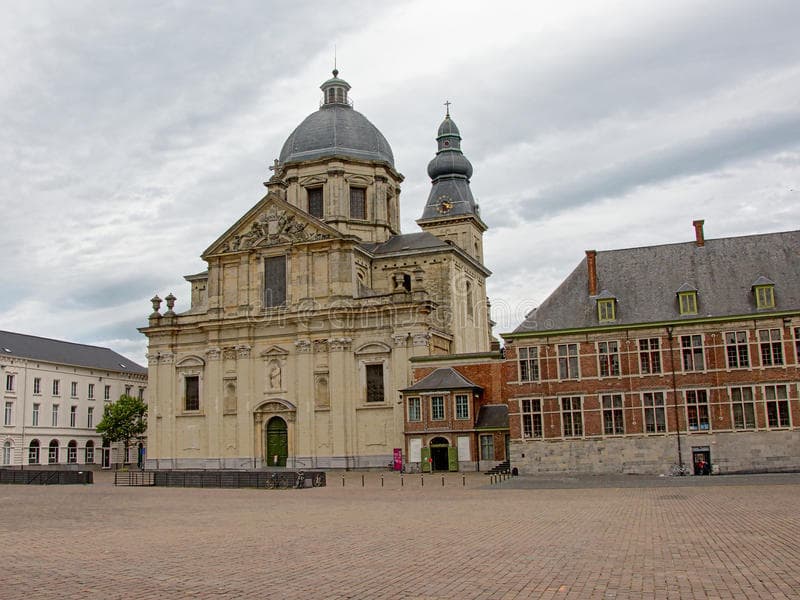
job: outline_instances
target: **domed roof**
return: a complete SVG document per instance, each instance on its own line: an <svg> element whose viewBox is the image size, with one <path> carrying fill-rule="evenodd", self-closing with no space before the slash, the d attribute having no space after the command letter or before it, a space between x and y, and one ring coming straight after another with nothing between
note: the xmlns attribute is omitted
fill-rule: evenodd
<svg viewBox="0 0 800 600"><path fill-rule="evenodd" d="M334 77L320 85L323 92L323 103L319 110L308 116L289 136L283 146L279 156L279 162L283 164L336 156L372 161L383 162L394 168L394 159L390 145L378 129L363 115L353 109L346 95L350 88L349 84L338 76L338 71L334 71Z"/></svg>
<svg viewBox="0 0 800 600"><path fill-rule="evenodd" d="M468 179L472 178L473 170L471 163L463 154L456 152L440 152L430 161L427 170L429 176L432 180L445 175L463 175Z"/></svg>

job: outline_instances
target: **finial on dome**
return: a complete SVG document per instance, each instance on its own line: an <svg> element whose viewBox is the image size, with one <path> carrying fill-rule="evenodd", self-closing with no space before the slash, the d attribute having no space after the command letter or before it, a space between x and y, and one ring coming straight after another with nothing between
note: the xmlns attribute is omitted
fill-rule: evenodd
<svg viewBox="0 0 800 600"><path fill-rule="evenodd" d="M338 77L338 73L337 58L337 54L336 45L334 45L334 68L332 72L334 78Z"/></svg>
<svg viewBox="0 0 800 600"><path fill-rule="evenodd" d="M446 118L450 119L449 107L451 104L451 103L448 99L444 104L446 107Z"/></svg>

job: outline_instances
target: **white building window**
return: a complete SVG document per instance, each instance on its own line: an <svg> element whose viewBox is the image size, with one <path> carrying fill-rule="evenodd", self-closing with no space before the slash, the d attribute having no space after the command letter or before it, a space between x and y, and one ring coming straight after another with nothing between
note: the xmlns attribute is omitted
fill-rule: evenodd
<svg viewBox="0 0 800 600"><path fill-rule="evenodd" d="M32 426L37 427L39 424L40 404L35 402L32 406Z"/></svg>
<svg viewBox="0 0 800 600"><path fill-rule="evenodd" d="M2 463L4 465L11 465L12 453L13 448L10 441L6 441L3 446Z"/></svg>
<svg viewBox="0 0 800 600"><path fill-rule="evenodd" d="M92 429L93 427L93 413L94 409L93 407L89 407L87 413L87 428Z"/></svg>
<svg viewBox="0 0 800 600"><path fill-rule="evenodd" d="M564 397L560 399L562 422L562 431L564 437L582 437L583 433L581 403L581 397Z"/></svg>
<svg viewBox="0 0 800 600"><path fill-rule="evenodd" d="M644 414L645 433L661 433L666 432L666 407L664 393L660 392L643 392L642 399Z"/></svg>
<svg viewBox="0 0 800 600"><path fill-rule="evenodd" d="M456 419L462 420L469 419L469 397L466 395L456 395L455 400L455 407Z"/></svg>
<svg viewBox="0 0 800 600"><path fill-rule="evenodd" d="M94 396L95 384L91 383L88 386L87 395L88 399L93 400Z"/></svg>
<svg viewBox="0 0 800 600"><path fill-rule="evenodd" d="M71 406L70 411L70 427L76 427L77 421L77 406Z"/></svg>
<svg viewBox="0 0 800 600"><path fill-rule="evenodd" d="M9 426L13 424L13 402L5 402L4 417L4 425Z"/></svg>
<svg viewBox="0 0 800 600"><path fill-rule="evenodd" d="M10 373L6 375L6 383L5 390L8 392L13 392L15 388L15 375Z"/></svg>
<svg viewBox="0 0 800 600"><path fill-rule="evenodd" d="M430 401L431 405L431 420L444 420L445 416L444 409L444 400L443 396L432 396Z"/></svg>
<svg viewBox="0 0 800 600"><path fill-rule="evenodd" d="M563 380L568 379L579 379L578 345L574 343L570 344L562 344L557 346L559 378Z"/></svg>
<svg viewBox="0 0 800 600"><path fill-rule="evenodd" d="M408 421L410 422L421 421L421 412L420 410L421 406L419 397L409 397L408 400Z"/></svg>
<svg viewBox="0 0 800 600"><path fill-rule="evenodd" d="M33 394L37 395L41 394L41 378L37 377L33 379Z"/></svg>
<svg viewBox="0 0 800 600"><path fill-rule="evenodd" d="M53 427L57 427L58 425L58 421L59 405L55 404L52 406L51 421L51 426Z"/></svg>
<svg viewBox="0 0 800 600"><path fill-rule="evenodd" d="M77 398L78 396L78 383L74 381L72 383L71 381L70 392L70 397L73 398Z"/></svg>

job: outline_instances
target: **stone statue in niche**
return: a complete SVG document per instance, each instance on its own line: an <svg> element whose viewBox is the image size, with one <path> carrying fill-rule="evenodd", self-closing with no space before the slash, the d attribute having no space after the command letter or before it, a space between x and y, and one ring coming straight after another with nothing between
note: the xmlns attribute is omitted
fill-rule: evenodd
<svg viewBox="0 0 800 600"><path fill-rule="evenodd" d="M224 413L234 413L237 411L236 384L232 381L228 381L225 386L223 409Z"/></svg>
<svg viewBox="0 0 800 600"><path fill-rule="evenodd" d="M268 372L270 389L276 390L281 389L282 378L282 374L280 364L276 359L270 362L269 373Z"/></svg>

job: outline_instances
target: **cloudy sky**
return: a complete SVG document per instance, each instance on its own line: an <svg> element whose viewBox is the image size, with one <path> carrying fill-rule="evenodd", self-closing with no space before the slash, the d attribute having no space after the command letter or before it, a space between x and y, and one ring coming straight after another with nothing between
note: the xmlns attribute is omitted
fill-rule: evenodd
<svg viewBox="0 0 800 600"><path fill-rule="evenodd" d="M144 364L145 341L135 328L146 324L151 295L174 292L185 310L190 289L181 276L205 269L199 253L263 196L268 167L295 126L319 106L319 84L330 76L335 43L341 77L349 81L355 106L382 131L394 149L396 167L406 176L402 196L403 231L414 232L430 187L425 168L435 151L435 133L448 98L474 170L472 186L489 229L484 243L497 333L510 331L575 267L586 251L692 240L692 219L705 218L707 238L796 229L800 220L800 5L797 1L547 2L506 3L417 1L413 2L39 2L5 2L0 20L0 232L0 329L108 346Z"/></svg>

